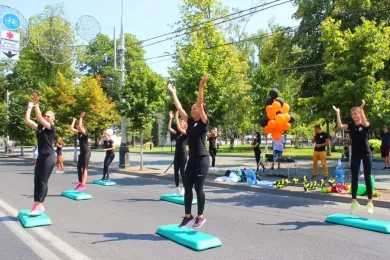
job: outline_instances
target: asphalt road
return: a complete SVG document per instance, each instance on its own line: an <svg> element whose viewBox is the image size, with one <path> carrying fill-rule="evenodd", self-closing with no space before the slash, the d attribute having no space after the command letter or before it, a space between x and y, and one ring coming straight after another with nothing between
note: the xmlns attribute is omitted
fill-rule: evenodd
<svg viewBox="0 0 390 260"><path fill-rule="evenodd" d="M389 250L390 235L324 223L325 216L335 213L347 213L350 205L333 202L255 193L224 188L205 187L207 201L205 212L207 221L200 231L219 237L223 243L222 247L200 252L196 252L154 234L159 225L179 223L184 213L183 206L158 200L160 196L171 191L173 187L171 182L155 179L116 174L110 176L119 184L114 187L105 187L89 184L86 191L92 195L94 199L87 201L75 201L59 196L63 190L74 188L78 179L74 168L66 168L66 174L52 174L49 185L49 193L45 204L47 211L53 222L53 226L28 229L24 229L15 217L18 210L29 208L33 201L33 170L30 162L22 159L0 157L0 249L1 259L151 259L198 259L302 259L324 257L335 259L387 259ZM389 220L390 213L389 209L376 208L375 218ZM91 169L89 181L99 177L101 173ZM360 215L366 217L363 206ZM197 211L194 204L193 213Z"/></svg>

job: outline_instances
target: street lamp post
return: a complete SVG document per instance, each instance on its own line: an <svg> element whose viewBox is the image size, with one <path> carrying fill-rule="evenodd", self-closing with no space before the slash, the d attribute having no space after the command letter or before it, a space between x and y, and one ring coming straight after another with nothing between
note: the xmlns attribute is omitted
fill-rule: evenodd
<svg viewBox="0 0 390 260"><path fill-rule="evenodd" d="M122 168L127 168L130 166L129 163L129 150L127 142L127 119L125 115L121 115L121 143L119 151L119 167ZM121 12L121 31L120 40L121 42L117 50L120 57L120 87L123 91L124 86L125 70L125 41L123 25L123 0L121 2L122 7ZM122 98L121 102L125 102L126 101Z"/></svg>

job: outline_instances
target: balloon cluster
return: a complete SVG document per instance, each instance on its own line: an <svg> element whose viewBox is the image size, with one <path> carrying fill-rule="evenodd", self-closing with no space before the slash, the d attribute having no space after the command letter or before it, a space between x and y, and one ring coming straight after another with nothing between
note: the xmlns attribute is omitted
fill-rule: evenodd
<svg viewBox="0 0 390 260"><path fill-rule="evenodd" d="M266 108L267 118L260 119L260 125L264 128L264 132L272 135L273 140L279 140L285 131L287 131L291 128L291 124L295 121L295 115L289 114L290 106L284 102L282 98L278 97L279 94L277 88L270 89L269 95L270 97L266 99Z"/></svg>

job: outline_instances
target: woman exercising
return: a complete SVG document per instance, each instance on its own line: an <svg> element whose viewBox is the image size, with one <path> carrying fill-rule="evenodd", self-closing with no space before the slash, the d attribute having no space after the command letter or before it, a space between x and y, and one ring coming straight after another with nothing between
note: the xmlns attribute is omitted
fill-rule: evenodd
<svg viewBox="0 0 390 260"><path fill-rule="evenodd" d="M98 144L99 146L103 145L105 152L106 150L106 155L104 160L103 175L102 179L100 180L104 180L109 181L110 179L108 171L109 165L111 164L115 157L115 147L114 142L111 138L111 135L108 133L104 133L103 138L103 140L100 140Z"/></svg>
<svg viewBox="0 0 390 260"><path fill-rule="evenodd" d="M177 126L177 130L172 129L171 125L172 125L173 112L171 110L169 113L168 131L173 134L177 136L176 141L175 153L174 158L174 178L176 187L173 194L177 196L184 196L184 188L182 190L179 186L179 171L182 178L183 184L184 185L184 173L188 155L186 148L187 142L187 132L186 134L187 127L187 123L183 120L179 120L178 116L178 112L175 113L175 117Z"/></svg>
<svg viewBox="0 0 390 260"><path fill-rule="evenodd" d="M88 145L88 138L89 134L86 129L86 125L83 119L85 116L85 112L81 112L76 130L74 127L76 120L74 117L70 129L75 135L76 133L79 142L80 150L80 154L79 154L77 167L78 173L78 179L79 183L74 190L80 191L86 189L86 183L88 175L88 166L91 155L90 149Z"/></svg>
<svg viewBox="0 0 390 260"><path fill-rule="evenodd" d="M25 123L32 128L37 131L36 134L38 141L38 151L39 155L34 170L34 204L29 213L30 216L37 216L43 213L45 209L43 204L48 192L48 181L52 171L54 169L56 162L56 157L55 152L52 146L56 129L53 123L55 117L53 111L48 111L42 116L39 106L40 97L35 93L31 95L33 102L29 102L27 108L25 115ZM33 106L34 108L36 117L39 123L38 124L30 119L31 113Z"/></svg>
<svg viewBox="0 0 390 260"><path fill-rule="evenodd" d="M218 131L217 133L216 129L212 129L208 135L209 147L209 151L210 155L212 158L212 162L211 166L212 171L214 171L216 170L215 165L215 161L217 153L217 140L219 136Z"/></svg>
<svg viewBox="0 0 390 260"><path fill-rule="evenodd" d="M200 228L205 223L206 219L203 214L205 203L205 195L203 189L204 182L210 166L210 159L206 147L206 138L207 128L209 123L207 106L204 102L204 86L208 79L207 75L202 77L202 80L200 81L197 102L191 105L191 112L192 118L187 115L177 97L175 87L168 83L168 88L172 95L175 106L181 117L188 124L187 133L189 152L189 157L184 176L185 176L184 181L185 193L184 197L185 207L185 215L182 222L178 227L183 227L194 221L194 218L191 213L193 195L192 190L194 184L197 195L198 215L192 228Z"/></svg>
<svg viewBox="0 0 390 260"><path fill-rule="evenodd" d="M64 173L64 169L62 153L62 149L65 144L64 143L62 138L58 136L56 144L57 162L57 172L55 173Z"/></svg>
<svg viewBox="0 0 390 260"><path fill-rule="evenodd" d="M337 125L339 129L347 129L350 131L350 135L352 142L351 165L351 171L352 179L351 184L352 196L351 213L354 214L358 210L360 206L356 198L357 196L358 183L360 162L363 161L364 177L368 196L367 211L369 214L373 214L374 208L372 200L372 184L371 179L372 157L370 148L368 142L368 131L370 127L370 123L367 119L364 112L365 101L363 99L360 107L353 107L351 110L351 115L353 122L347 125L342 123L339 108L333 107L336 112L337 118Z"/></svg>

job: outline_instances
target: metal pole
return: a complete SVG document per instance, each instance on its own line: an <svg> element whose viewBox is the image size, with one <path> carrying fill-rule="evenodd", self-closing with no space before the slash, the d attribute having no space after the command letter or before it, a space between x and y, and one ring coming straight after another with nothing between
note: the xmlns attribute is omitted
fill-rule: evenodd
<svg viewBox="0 0 390 260"><path fill-rule="evenodd" d="M127 127L126 125L127 121L126 116L121 116L121 143L119 153L120 156L119 165L120 168L127 168L130 166L129 161L129 150L127 142ZM121 30L120 41L121 39L120 47L118 51L120 52L120 77L120 87L122 90L124 86L125 68L125 41L123 25L123 0L121 2L122 6L121 21ZM122 99L122 102L124 102L124 99Z"/></svg>
<svg viewBox="0 0 390 260"><path fill-rule="evenodd" d="M9 96L10 94L8 90L7 89L6 96L6 117L8 121L9 115L8 117L9 109ZM5 154L8 154L9 153L8 149L9 139L8 131L7 129L7 133L5 141Z"/></svg>

